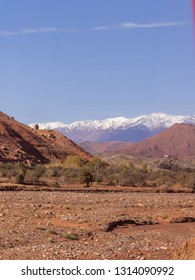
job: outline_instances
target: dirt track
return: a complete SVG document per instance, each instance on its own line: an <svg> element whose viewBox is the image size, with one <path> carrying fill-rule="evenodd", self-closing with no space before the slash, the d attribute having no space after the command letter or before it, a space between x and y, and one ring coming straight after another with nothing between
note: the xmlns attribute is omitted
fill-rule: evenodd
<svg viewBox="0 0 195 280"><path fill-rule="evenodd" d="M109 192L87 193L81 192L52 192L42 191L38 192L28 191L1 191L0 196L0 259L168 259L172 258L174 252L182 242L191 237L195 237L195 194L139 193L121 192L117 193Z"/></svg>

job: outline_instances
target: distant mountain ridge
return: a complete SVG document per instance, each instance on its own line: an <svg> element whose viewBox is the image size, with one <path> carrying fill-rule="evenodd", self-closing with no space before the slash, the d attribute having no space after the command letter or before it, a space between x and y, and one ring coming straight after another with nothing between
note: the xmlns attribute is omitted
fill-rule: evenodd
<svg viewBox="0 0 195 280"><path fill-rule="evenodd" d="M176 124L166 130L161 132L156 135L142 141L134 144L128 149L128 153L137 157L146 158L144 157L151 158L160 158L168 156L172 157L181 158L195 159L195 125L189 124Z"/></svg>
<svg viewBox="0 0 195 280"><path fill-rule="evenodd" d="M96 142L110 142L114 141L129 142L136 142L141 141L149 137L153 136L177 123L190 124L195 124L195 115L189 116L171 115L163 113L153 113L148 115L144 115L134 118L130 118L130 119L122 117L112 118L101 120L78 121L70 124L65 124L61 122L54 122L40 123L38 124L41 129L53 129L58 131L65 135L69 138L76 142L83 142L87 141ZM33 127L34 123L29 126Z"/></svg>
<svg viewBox="0 0 195 280"><path fill-rule="evenodd" d="M102 143L92 142L84 142L79 144L82 148L94 155L102 156L110 159L117 158L116 155L123 155L128 157L145 158L165 158L168 162L170 158L191 160L195 160L195 125L189 124L177 123L163 131L160 132L155 135L136 143L128 142L106 142Z"/></svg>

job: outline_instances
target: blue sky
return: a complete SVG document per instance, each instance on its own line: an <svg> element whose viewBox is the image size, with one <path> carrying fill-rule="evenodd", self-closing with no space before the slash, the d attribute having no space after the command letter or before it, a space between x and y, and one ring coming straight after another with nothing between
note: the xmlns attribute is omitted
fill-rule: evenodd
<svg viewBox="0 0 195 280"><path fill-rule="evenodd" d="M190 115L195 114L194 108L195 100L195 46L192 13L191 0L69 0L0 0L0 102L1 106L0 110L25 123L52 121L61 121L68 123L78 120L101 119L120 116L130 117L157 112L163 112L171 114Z"/></svg>

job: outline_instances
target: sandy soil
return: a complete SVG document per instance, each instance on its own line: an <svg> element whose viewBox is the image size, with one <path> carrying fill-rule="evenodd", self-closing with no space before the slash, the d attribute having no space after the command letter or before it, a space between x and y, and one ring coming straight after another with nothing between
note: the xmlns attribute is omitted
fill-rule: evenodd
<svg viewBox="0 0 195 280"><path fill-rule="evenodd" d="M106 192L102 191L92 193L87 191L73 192L25 191L0 191L0 259L54 259L87 259L169 259L173 258L174 252L182 243L190 238L195 237L195 194L159 193Z"/></svg>

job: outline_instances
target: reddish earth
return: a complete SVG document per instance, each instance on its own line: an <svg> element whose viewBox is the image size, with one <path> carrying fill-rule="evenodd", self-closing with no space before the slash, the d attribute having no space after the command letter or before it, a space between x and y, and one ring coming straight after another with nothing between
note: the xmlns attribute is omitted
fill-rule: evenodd
<svg viewBox="0 0 195 280"><path fill-rule="evenodd" d="M184 158L188 159L195 159L195 125L185 124L176 124L169 128L164 131L154 136L148 138L143 141L135 143L129 142L111 142L99 143L87 142L79 143L79 145L89 152L94 155L99 155L103 154L105 155L122 153L126 155L130 155L143 158L147 157L152 158L162 158L165 154L167 155L176 157L180 159Z"/></svg>
<svg viewBox="0 0 195 280"><path fill-rule="evenodd" d="M195 260L195 238L191 238L191 239L184 241L179 247L176 251L173 257L174 259L179 260Z"/></svg>
<svg viewBox="0 0 195 280"><path fill-rule="evenodd" d="M135 144L129 149L129 154L134 155L141 157L159 158L164 156L165 154L179 158L189 158L187 159L195 158L195 125L185 124L176 124L162 132L143 141Z"/></svg>
<svg viewBox="0 0 195 280"><path fill-rule="evenodd" d="M69 155L76 155L80 156L86 160L90 160L92 157L89 153L85 151L69 139L58 132L57 131L33 129L28 126L16 121L11 117L1 112L0 113L0 162L4 162L8 161L15 162L22 161L38 163L47 163L51 161L63 160Z"/></svg>
<svg viewBox="0 0 195 280"><path fill-rule="evenodd" d="M133 142L119 142L115 141L117 142L86 142L78 143L80 147L92 154L95 155L107 154L126 153L133 144Z"/></svg>
<svg viewBox="0 0 195 280"><path fill-rule="evenodd" d="M192 244L188 242L188 246L180 247L183 242L195 237L195 194L185 193L136 193L125 190L117 192L110 191L108 192L81 188L77 192L71 191L0 191L0 221L1 225L0 232L0 259L86 259L149 259L183 259L195 258L195 256L189 253L192 248ZM174 256L175 251L179 252ZM185 251L186 253L180 254Z"/></svg>

